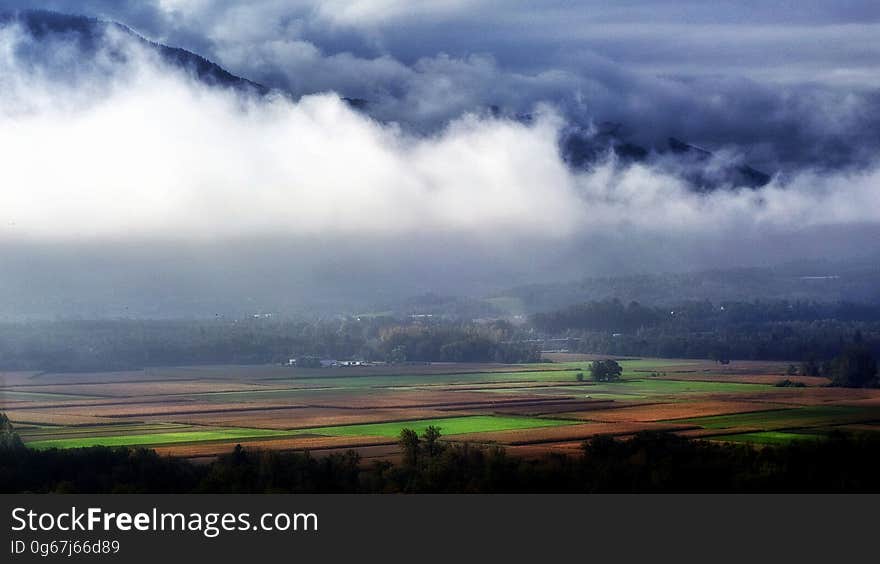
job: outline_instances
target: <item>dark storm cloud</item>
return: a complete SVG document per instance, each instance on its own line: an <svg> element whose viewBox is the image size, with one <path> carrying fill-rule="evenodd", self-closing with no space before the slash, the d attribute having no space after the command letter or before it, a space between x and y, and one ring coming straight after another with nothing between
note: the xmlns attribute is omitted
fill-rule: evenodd
<svg viewBox="0 0 880 564"><path fill-rule="evenodd" d="M569 119L582 123L610 121L624 123L637 142L662 149L670 135L713 149L731 148L770 173L806 167L866 166L880 147L880 41L880 8L876 2L766 1L707 2L672 0L603 2L550 0L536 4L517 0L437 0L415 3L393 0L278 1L162 0L146 1L0 1L1 7L42 7L93 14L122 21L150 38L198 51L244 76L301 95L330 90L369 101L375 117L431 131L464 113L498 105L512 115L531 112L538 101L556 104Z"/></svg>

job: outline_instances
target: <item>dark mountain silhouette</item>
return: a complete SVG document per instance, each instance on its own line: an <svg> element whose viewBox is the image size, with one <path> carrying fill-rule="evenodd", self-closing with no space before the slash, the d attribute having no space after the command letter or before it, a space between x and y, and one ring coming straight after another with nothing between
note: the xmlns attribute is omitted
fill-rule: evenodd
<svg viewBox="0 0 880 564"><path fill-rule="evenodd" d="M764 186L770 182L771 176L744 164L730 166L722 171L723 180L728 184L739 187L759 188ZM712 158L713 153L705 149L687 143L673 137L669 137L668 142L670 151L675 154L691 157L698 162L705 162ZM712 185L712 180L699 175L691 180L693 184L708 186Z"/></svg>
<svg viewBox="0 0 880 564"><path fill-rule="evenodd" d="M765 186L770 182L771 176L744 164L738 163L714 162L712 152L672 137L668 138L668 147L655 147L647 148L627 140L627 134L622 123L603 122L591 127L572 127L564 132L560 140L560 149L565 161L574 169L587 170L611 154L616 157L618 164L649 163L681 178L695 191L706 192L724 188L738 188L745 187L755 189Z"/></svg>
<svg viewBox="0 0 880 564"><path fill-rule="evenodd" d="M38 10L21 10L0 14L0 26L17 24L33 38L42 42L53 40L68 42L83 56L95 55L100 49L105 49L112 44L106 41L109 34L115 31L126 35L155 51L165 62L186 70L202 82L209 85L253 91L264 95L269 89L262 85L233 74L207 59L184 49L172 47L148 40L125 25L84 16L64 14L50 11ZM114 50L110 47L110 54L124 63L126 54L121 50Z"/></svg>
<svg viewBox="0 0 880 564"><path fill-rule="evenodd" d="M622 124L610 122L603 122L590 129L580 128L572 128L564 134L561 142L563 156L570 165L576 168L587 168L594 163L612 151L623 163L642 162L648 159L649 153L647 148L625 141Z"/></svg>

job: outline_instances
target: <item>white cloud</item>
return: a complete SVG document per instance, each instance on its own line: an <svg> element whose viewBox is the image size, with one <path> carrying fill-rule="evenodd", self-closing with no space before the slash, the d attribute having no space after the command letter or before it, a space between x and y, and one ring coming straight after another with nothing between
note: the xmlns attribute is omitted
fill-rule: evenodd
<svg viewBox="0 0 880 564"><path fill-rule="evenodd" d="M308 96L295 103L280 95L265 99L243 98L235 92L205 88L178 72L163 68L146 54L134 52L133 72L114 82L109 91L73 108L64 102L70 90L56 83L27 79L2 98L4 108L21 95L22 88L41 103L23 112L4 112L0 126L0 150L6 162L0 173L0 224L6 237L41 238L234 238L257 235L341 234L360 235L444 231L493 234L506 229L519 235L560 236L574 229L578 212L573 180L555 152L556 122L550 114L530 126L508 121L464 116L433 137L415 137L376 122L352 110L334 94ZM21 68L5 68L13 77L26 74Z"/></svg>
<svg viewBox="0 0 880 564"><path fill-rule="evenodd" d="M0 39L0 71L5 87L0 97L0 236L5 241L227 240L269 236L282 239L315 236L362 242L372 237L407 241L415 237L429 247L431 234L470 238L484 244L515 245L521 241L573 241L619 229L647 238L658 234L732 236L742 229L800 229L806 226L880 222L880 173L877 168L846 174L803 173L759 191L744 189L695 195L676 175L648 165L621 167L610 161L582 174L571 172L558 155L557 140L562 121L548 108L538 108L533 124L463 114L433 136L421 136L372 120L353 110L332 93L307 96L295 102L281 95L257 98L203 86L179 71L165 67L141 48L116 38L113 48L125 50L130 63L111 73L103 62L62 81L21 66L11 45L27 39L9 29ZM492 66L477 59L470 67Z"/></svg>

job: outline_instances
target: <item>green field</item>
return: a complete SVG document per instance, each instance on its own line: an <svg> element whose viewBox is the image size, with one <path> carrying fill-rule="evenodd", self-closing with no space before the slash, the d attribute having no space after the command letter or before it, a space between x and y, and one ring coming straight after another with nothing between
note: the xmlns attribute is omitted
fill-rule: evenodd
<svg viewBox="0 0 880 564"><path fill-rule="evenodd" d="M449 374L424 374L341 377L311 377L290 379L290 387L261 390L210 392L179 394L183 397L189 397L211 402L246 401L272 400L301 397L306 394L329 390L337 391L391 388L397 389L455 385L530 382L575 382L577 371L569 370L542 370L525 372L496 372Z"/></svg>
<svg viewBox="0 0 880 564"><path fill-rule="evenodd" d="M301 435L397 437L402 429L409 428L421 434L430 424L439 427L444 435L523 429L574 424L579 421L554 420L531 417L505 416L487 416L470 416L337 426L288 430L278 430L243 428L207 428L195 430L164 432L152 428L147 432L137 432L105 436L71 436L60 438L29 440L25 437L27 446L36 449L61 448L76 448L96 446L133 446L254 439Z"/></svg>
<svg viewBox="0 0 880 564"><path fill-rule="evenodd" d="M654 371L662 372L664 368L673 367L683 367L700 364L698 361L693 361L669 359L633 359L618 361L623 370L622 378L633 377L646 377L645 371L649 372ZM551 366L557 369L564 368L574 370L583 370L587 376L591 360L579 361L555 362L551 364L543 363L535 363L523 365L539 370L546 369Z"/></svg>
<svg viewBox="0 0 880 564"><path fill-rule="evenodd" d="M72 438L83 436L98 436L102 437L118 435L135 435L187 431L200 429L191 425L168 423L135 423L131 424L113 424L78 426L36 426L22 430L19 433L22 439L26 442Z"/></svg>
<svg viewBox="0 0 880 564"><path fill-rule="evenodd" d="M293 385L304 384L330 386L337 388L420 386L479 383L552 381L575 381L575 376L579 370L548 370L545 365L543 369L531 371L459 373L453 374L414 374L342 377L325 378L321 377L299 378L292 380Z"/></svg>
<svg viewBox="0 0 880 564"><path fill-rule="evenodd" d="M278 431L259 429L237 428L214 428L205 430L180 432L154 433L119 435L101 437L95 436L44 440L39 440L26 443L29 448L37 449L60 448L77 448L97 446L105 446L110 447L152 445L224 440L253 439L289 435L289 431Z"/></svg>
<svg viewBox="0 0 880 564"><path fill-rule="evenodd" d="M595 383L587 382L571 386L528 388L518 388L514 386L494 389L488 391L509 393L526 392L541 395L577 395L577 397L589 396L594 399L641 399L686 394L770 392L774 391L774 387L769 385L725 382L666 380L659 378L645 378L643 373L639 379L631 379L608 383Z"/></svg>
<svg viewBox="0 0 880 564"><path fill-rule="evenodd" d="M760 432L746 433L708 437L709 440L715 440L719 441L755 444L776 445L784 445L799 441L811 441L824 440L824 436L820 434L794 433L790 432L768 431Z"/></svg>
<svg viewBox="0 0 880 564"><path fill-rule="evenodd" d="M362 424L305 429L302 433L336 436L374 436L397 437L402 429L407 428L421 433L430 425L439 427L443 435L453 435L480 432L513 430L566 425L580 423L580 421L556 420L533 417L509 416L466 416L446 418L369 424Z"/></svg>

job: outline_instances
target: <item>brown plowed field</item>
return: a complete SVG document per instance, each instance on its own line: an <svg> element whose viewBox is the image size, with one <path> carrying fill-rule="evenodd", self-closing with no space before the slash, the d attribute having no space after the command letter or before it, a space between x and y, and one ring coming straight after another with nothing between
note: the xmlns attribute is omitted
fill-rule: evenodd
<svg viewBox="0 0 880 564"><path fill-rule="evenodd" d="M190 394L245 391L257 391L271 389L271 385L223 381L192 380L194 381L177 381L121 383L46 385L34 385L15 387L16 392L29 392L67 394L100 397L127 397L136 396L141 397Z"/></svg>
<svg viewBox="0 0 880 564"><path fill-rule="evenodd" d="M828 388L774 388L765 393L730 394L725 396L726 399L736 399L749 402L754 401L807 406L829 404L840 405L859 400L877 400L880 396L880 390L874 389Z"/></svg>
<svg viewBox="0 0 880 564"><path fill-rule="evenodd" d="M576 441L599 435L626 435L646 430L681 430L694 426L688 425L664 424L643 422L638 423L623 422L619 423L590 423L520 430L487 432L483 433L472 433L464 435L452 435L446 439L484 443L496 443L514 445Z"/></svg>
<svg viewBox="0 0 880 564"><path fill-rule="evenodd" d="M313 437L304 436L300 437L278 438L262 440L249 440L222 442L179 444L154 447L159 454L172 456L189 457L213 456L230 452L238 444L248 447L271 450L306 450L336 448L342 449L376 445L393 445L397 443L385 437Z"/></svg>
<svg viewBox="0 0 880 564"><path fill-rule="evenodd" d="M17 410L7 412L8 418L14 423L28 423L42 425L62 425L66 426L93 425L106 423L106 421L99 418L88 415L82 415L63 413L59 413L48 410Z"/></svg>
<svg viewBox="0 0 880 564"><path fill-rule="evenodd" d="M333 426L363 423L370 423L448 417L448 413L431 409L387 409L365 410L347 410L332 408L300 408L267 411L255 410L232 412L216 412L195 414L150 416L144 418L145 421L164 421L187 424L228 427L242 427L285 430L303 428Z"/></svg>
<svg viewBox="0 0 880 564"><path fill-rule="evenodd" d="M582 411L559 414L559 417L604 422L650 422L729 414L771 410L781 408L785 406L759 402L715 401L682 401L684 402L650 404L599 410Z"/></svg>

